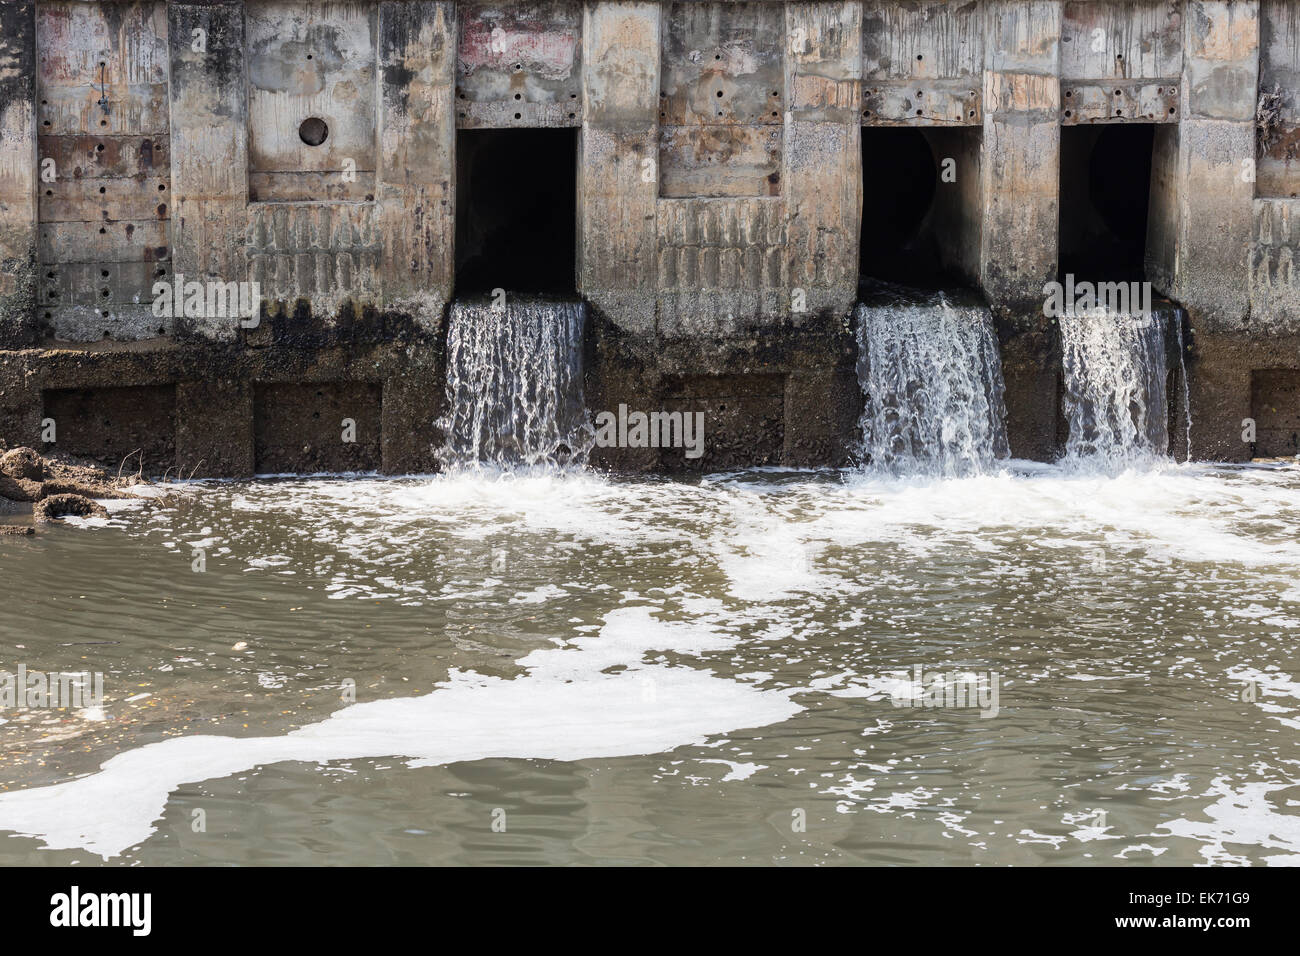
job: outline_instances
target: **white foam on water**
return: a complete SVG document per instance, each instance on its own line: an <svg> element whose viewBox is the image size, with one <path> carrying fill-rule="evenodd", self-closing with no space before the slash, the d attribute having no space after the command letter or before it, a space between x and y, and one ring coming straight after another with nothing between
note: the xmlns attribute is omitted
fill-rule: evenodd
<svg viewBox="0 0 1300 956"><path fill-rule="evenodd" d="M511 680L458 671L429 695L354 704L324 720L281 736L241 738L197 735L171 739L129 750L106 761L97 773L59 784L0 794L0 828L40 839L50 849L80 848L110 859L151 836L171 793L184 784L220 778L281 761L325 762L393 756L406 758L409 766L428 766L495 757L574 760L663 753L685 745L702 744L710 736L783 722L802 710L786 691L763 690L698 669L642 662L648 650L694 654L731 647L735 640L705 627L659 621L643 606L610 611L599 634L568 639L560 647L532 652L519 661L528 674Z"/></svg>
<svg viewBox="0 0 1300 956"><path fill-rule="evenodd" d="M1250 859L1230 850L1229 845L1253 846L1283 852L1263 858L1271 865L1300 865L1300 816L1279 812L1269 801L1269 794L1297 785L1293 783L1245 782L1235 788L1227 776L1214 778L1205 796L1219 798L1202 810L1208 820L1190 820L1182 818L1159 825L1158 829L1201 842L1200 854L1210 865L1250 865Z"/></svg>

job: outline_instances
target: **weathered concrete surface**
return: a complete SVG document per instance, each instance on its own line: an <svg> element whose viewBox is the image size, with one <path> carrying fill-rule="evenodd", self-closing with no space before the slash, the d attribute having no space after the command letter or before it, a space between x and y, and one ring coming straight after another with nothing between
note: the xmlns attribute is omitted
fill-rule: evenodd
<svg viewBox="0 0 1300 956"><path fill-rule="evenodd" d="M1042 286L1056 276L1060 130L1058 120L1060 89L1058 70L1061 3L1036 0L1001 0L986 6L983 155L981 169L985 214L980 280L997 317L1004 321L1023 312L1031 315L1041 310Z"/></svg>
<svg viewBox="0 0 1300 956"><path fill-rule="evenodd" d="M582 125L582 73L583 4L577 0L543 0L536 2L461 4L456 73L456 114L458 128L574 127Z"/></svg>
<svg viewBox="0 0 1300 956"><path fill-rule="evenodd" d="M1257 194L1262 197L1295 198L1300 191L1300 6L1290 0L1264 0L1260 7L1259 86L1261 97L1270 97L1261 104L1268 123L1261 133Z"/></svg>
<svg viewBox="0 0 1300 956"><path fill-rule="evenodd" d="M816 464L846 460L857 416L852 337L845 326L858 292L863 194L895 186L863 179L863 127L920 127L939 171L951 159L956 178L940 182L923 222L945 271L982 290L994 310L1002 343L1014 454L1049 459L1059 450L1059 342L1042 312L1043 285L1058 274L1061 195L1061 126L1154 123L1145 271L1154 286L1189 310L1195 454L1242 459L1241 419L1288 401L1288 373L1300 367L1300 207L1296 207L1300 14L1290 0L803 0L746 3L597 0L456 3L449 0L135 0L0 3L0 351L0 442L36 443L49 396L87 392L111 406L133 387L153 432L170 420L174 465L203 474L247 474L258 468L378 467L391 472L432 467L446 306L455 293L456 128L577 127L577 289L592 305L588 393L593 408L706 408L716 443L702 460L674 462L667 453L607 450L607 466L675 470L763 463ZM155 316L151 284L177 274L202 282L256 282L266 305L252 324L214 315ZM370 437L342 449L312 414L352 401ZM96 402L61 406L75 436L92 421ZM1284 442L1288 418L1270 411L1267 447ZM42 158L60 174L42 183Z"/></svg>
<svg viewBox="0 0 1300 956"><path fill-rule="evenodd" d="M39 332L36 308L37 281L36 258L37 161L35 103L36 5L35 1L0 4L0 349L20 347L37 339Z"/></svg>
<svg viewBox="0 0 1300 956"><path fill-rule="evenodd" d="M166 4L145 1L115 4L48 2L37 5L38 146L40 157L38 257L40 269L39 307L41 323L59 340L85 342L107 338L118 341L145 339L174 332L173 318L152 313L150 287L171 277L172 204Z"/></svg>

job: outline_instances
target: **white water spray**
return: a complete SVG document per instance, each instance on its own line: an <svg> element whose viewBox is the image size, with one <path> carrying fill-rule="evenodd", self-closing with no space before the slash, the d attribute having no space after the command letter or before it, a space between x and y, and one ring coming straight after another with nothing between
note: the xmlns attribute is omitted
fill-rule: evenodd
<svg viewBox="0 0 1300 956"><path fill-rule="evenodd" d="M446 413L440 423L447 440L441 455L448 466L482 463L501 466L559 464L583 461L591 439L583 395L582 340L587 310L583 303L511 299L507 304L455 303L451 309L447 346Z"/></svg>
<svg viewBox="0 0 1300 956"><path fill-rule="evenodd" d="M1108 312L1104 314L1061 315L1060 320L1064 377L1063 409L1069 428L1065 461L1110 470L1148 466L1167 459L1169 447L1165 312L1144 313Z"/></svg>
<svg viewBox="0 0 1300 956"><path fill-rule="evenodd" d="M858 375L866 403L861 421L863 452L874 469L899 474L928 474L948 477L983 473L1009 454L1005 420L1004 389L998 342L987 307L953 305L942 292L923 297L896 298L882 305L860 305L856 310L859 352Z"/></svg>

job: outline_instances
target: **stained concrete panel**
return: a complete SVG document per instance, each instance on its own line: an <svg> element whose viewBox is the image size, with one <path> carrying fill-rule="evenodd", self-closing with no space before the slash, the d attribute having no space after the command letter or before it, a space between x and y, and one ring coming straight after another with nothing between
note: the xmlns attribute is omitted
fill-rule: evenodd
<svg viewBox="0 0 1300 956"><path fill-rule="evenodd" d="M669 7L664 24L659 122L661 129L659 144L660 195L667 198L780 195L786 36L785 12L780 4L712 3L674 3Z"/></svg>
<svg viewBox="0 0 1300 956"><path fill-rule="evenodd" d="M1300 5L1291 0L1266 0L1260 4L1259 89L1261 97L1270 97L1263 112L1268 120L1266 128L1260 130L1256 196L1264 197L1295 198L1300 194Z"/></svg>
<svg viewBox="0 0 1300 956"><path fill-rule="evenodd" d="M536 3L459 3L460 29L457 53L456 100L458 128L569 127L582 124L582 4L576 0L542 0Z"/></svg>
<svg viewBox="0 0 1300 956"><path fill-rule="evenodd" d="M38 252L41 278L38 303L43 326L58 340L76 341L145 339L169 333L174 325L172 318L152 315L152 282L170 275L172 202L170 180L167 11L164 2L142 2L97 5L58 2L39 5L37 19L38 149L40 160Z"/></svg>
<svg viewBox="0 0 1300 956"><path fill-rule="evenodd" d="M292 201L322 199L374 199L378 118L376 91L378 4L363 1L318 3L267 0L246 5L245 33L248 51L250 201Z"/></svg>

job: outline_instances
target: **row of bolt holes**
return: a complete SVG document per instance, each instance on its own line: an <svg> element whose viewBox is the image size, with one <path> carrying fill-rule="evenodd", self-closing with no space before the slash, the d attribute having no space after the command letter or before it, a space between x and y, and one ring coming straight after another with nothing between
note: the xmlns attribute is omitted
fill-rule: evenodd
<svg viewBox="0 0 1300 956"><path fill-rule="evenodd" d="M101 119L99 125L105 128L108 124L106 119ZM47 119L48 120L43 121L43 126L47 127L51 126L51 121ZM41 102L42 107L48 105L48 101L43 99ZM105 67L106 63L102 61L99 64L100 67Z"/></svg>
<svg viewBox="0 0 1300 956"><path fill-rule="evenodd" d="M1176 87L1170 87L1168 91L1170 95L1174 95L1178 92ZM1116 108L1113 115L1119 116L1123 116L1123 110ZM1073 114L1071 110L1067 109L1064 113L1065 118L1070 118ZM1067 90L1064 94L1066 99L1072 98L1072 90ZM1177 109L1171 106L1168 111L1169 115L1175 115ZM1117 97L1123 96L1123 91L1118 89L1113 93ZM1159 87L1156 92L1159 95L1165 92L1163 87ZM1149 113L1146 118L1154 119L1154 113ZM1122 55L1118 55L1117 58L1122 59Z"/></svg>
<svg viewBox="0 0 1300 956"><path fill-rule="evenodd" d="M521 63L515 63L513 69L514 72L519 73L523 71L523 67ZM457 90L458 99L466 100L468 96L461 90ZM513 97L515 101L522 101L522 94L516 92ZM466 118L467 114L464 110L457 113L460 118ZM513 117L516 121L522 119L522 114L517 112ZM576 118L576 112L569 112L567 118L572 119ZM572 100L577 98L577 93L570 93L568 97Z"/></svg>
<svg viewBox="0 0 1300 956"><path fill-rule="evenodd" d="M154 277L160 279L166 277L166 269L160 268L154 272ZM50 290L47 296L51 299L58 299L58 290ZM110 290L106 288L100 290L103 297L107 298L110 294ZM47 273L47 278L52 279L57 278L57 272L51 271ZM101 277L107 279L110 275L109 270L101 270ZM52 312L46 311L43 317L48 320L53 318ZM101 317L108 318L111 314L106 310L101 310ZM163 330L159 330L161 335Z"/></svg>
<svg viewBox="0 0 1300 956"><path fill-rule="evenodd" d="M724 98L724 91L720 89L715 92L716 97L720 98ZM779 117L779 111L772 111L770 115L774 118ZM666 92L661 92L660 96L661 100L666 99L668 95ZM771 95L779 98L781 92L777 91L773 91ZM666 111L661 111L660 115L661 119L667 117ZM724 115L723 111L718 111L716 115L720 117Z"/></svg>
<svg viewBox="0 0 1300 956"><path fill-rule="evenodd" d="M872 115L870 110L864 110L862 114L864 118L868 118ZM975 110L968 110L968 117L973 119L976 115ZM917 98L923 97L923 91L919 90L915 93ZM923 109L917 109L915 115L919 116L923 115ZM970 96L974 97L977 95L975 91L970 91ZM870 91L874 94L879 94L879 89ZM917 55L918 60L922 59L921 55Z"/></svg>

